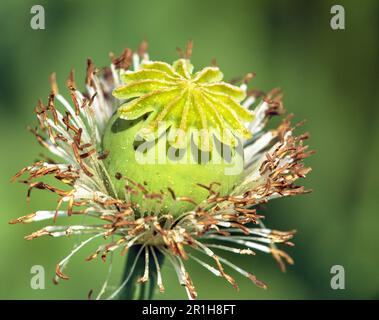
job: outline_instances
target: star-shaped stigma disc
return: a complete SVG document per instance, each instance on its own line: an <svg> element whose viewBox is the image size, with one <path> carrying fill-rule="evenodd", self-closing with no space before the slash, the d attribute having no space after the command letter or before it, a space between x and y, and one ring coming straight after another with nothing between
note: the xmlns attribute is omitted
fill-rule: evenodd
<svg viewBox="0 0 379 320"><path fill-rule="evenodd" d="M169 135L175 137L172 143L175 147L182 148L186 146L189 136L195 137L193 133L197 134L194 140L201 150L212 150L212 135L223 143L232 146L237 145L237 138L248 138L252 135L243 123L252 121L254 114L239 104L246 96L245 91L239 87L223 82L223 74L218 67L207 67L193 74L193 66L188 59L179 59L171 65L163 62L155 61L144 62L137 71L128 71L121 76L125 84L112 91L114 96L125 101L117 111L121 119L134 120L148 114L148 116L139 134L147 140L155 139L162 128L166 130L170 128Z"/></svg>

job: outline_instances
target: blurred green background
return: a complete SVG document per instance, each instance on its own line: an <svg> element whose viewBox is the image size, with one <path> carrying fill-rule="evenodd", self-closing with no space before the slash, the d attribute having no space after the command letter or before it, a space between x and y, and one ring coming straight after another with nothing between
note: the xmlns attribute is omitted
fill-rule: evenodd
<svg viewBox="0 0 379 320"><path fill-rule="evenodd" d="M33 109L38 98L46 99L49 93L48 76L56 70L60 85L64 83L71 68L75 68L78 82L84 78L85 60L90 55L98 66L108 65L109 50L119 54L125 46L136 48L141 40L148 39L151 58L169 61L177 58L176 47L184 47L188 39L193 39L195 47L192 59L196 67L206 66L214 57L228 79L254 71L258 74L250 85L265 90L279 86L284 90L286 110L296 113L296 120L308 119L303 129L311 133L310 145L318 153L306 161L314 170L303 183L315 191L310 195L278 200L266 205L266 225L278 229L297 229L296 246L288 250L297 263L283 275L271 257L264 255L240 258L240 264L268 283L269 289L264 291L236 275L241 290L237 293L228 284L192 263L189 267L201 299L304 299L379 298L378 248L379 216L378 206L379 110L378 106L379 36L379 1L338 1L346 10L346 31L333 31L330 27L330 8L336 1L177 1L0 1L0 141L1 145L0 240L0 299L85 299L89 290L99 290L108 266L99 260L88 262L82 261L96 246L82 250L66 271L73 278L55 287L51 281L56 263L66 255L76 239L41 238L28 243L22 238L44 224L10 226L7 222L11 219L41 209L55 208L56 197L36 190L29 205L25 202L26 188L22 185L9 183L9 179L16 171L32 162L43 150L25 128L29 124L36 124ZM166 283L166 292L156 298L186 298L183 288L179 286L172 268L165 267L163 275ZM46 16L46 30L35 31L30 28L30 7L35 4L43 4ZM46 290L32 290L30 286L32 265L43 265L46 270ZM331 267L336 264L344 266L346 274L346 290L331 290ZM125 259L116 254L112 284L117 285Z"/></svg>

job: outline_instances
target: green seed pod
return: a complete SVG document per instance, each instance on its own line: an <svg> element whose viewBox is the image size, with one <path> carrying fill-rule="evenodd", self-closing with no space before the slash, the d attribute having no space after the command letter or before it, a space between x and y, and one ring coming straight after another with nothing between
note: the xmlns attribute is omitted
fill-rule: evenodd
<svg viewBox="0 0 379 320"><path fill-rule="evenodd" d="M241 88L222 82L223 75L217 67L208 67L193 74L193 66L188 59L179 59L171 65L161 62L144 62L138 71L125 73L122 77L125 84L113 91L114 96L124 101L107 126L103 139L103 148L109 151L109 155L105 162L119 197L128 196L125 192L125 177L139 184L139 188L144 194L144 188L150 193L171 193L171 197L164 197L163 206L154 209L177 215L194 207L190 199L198 203L206 199L210 192L205 187L217 184L216 190L222 195L229 191L240 178L243 170L243 155L241 138L247 138L251 135L243 123L252 120L253 114L238 103L247 96ZM135 202L142 204L142 195L131 196Z"/></svg>
<svg viewBox="0 0 379 320"><path fill-rule="evenodd" d="M167 134L163 134L156 140L149 142L138 139L138 132L144 124L144 120L125 120L120 118L116 113L110 121L105 131L103 142L103 148L110 151L105 163L119 198L125 197L125 185L127 181L125 177L141 185L151 193L159 193L164 190L165 195L162 207L157 204L155 209L160 209L164 212L169 212L175 216L193 208L192 200L198 203L207 198L209 191L198 185L208 186L214 182L214 190L219 191L221 195L226 194L241 177L243 166L243 150L236 150L216 141L215 146L211 152L201 152L194 143L189 143L185 149L178 149L170 145L167 139ZM136 188L140 194L132 196L132 200L138 203L143 203L142 193ZM178 200L182 199L185 201L174 201L174 197Z"/></svg>

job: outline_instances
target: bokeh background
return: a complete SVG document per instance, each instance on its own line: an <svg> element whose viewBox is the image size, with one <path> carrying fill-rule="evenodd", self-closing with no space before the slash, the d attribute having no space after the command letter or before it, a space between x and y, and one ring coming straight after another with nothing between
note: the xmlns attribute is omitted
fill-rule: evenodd
<svg viewBox="0 0 379 320"><path fill-rule="evenodd" d="M75 68L77 81L84 79L85 59L90 55L98 66L107 65L109 50L119 54L125 46L136 48L142 39L148 39L151 57L169 62L177 58L176 46L184 47L188 39L194 40L193 63L197 66L206 66L214 57L228 79L254 71L258 74L250 85L265 90L279 86L284 90L286 110L296 113L296 120L308 119L303 128L311 133L310 145L318 153L306 161L314 170L303 183L314 193L308 195L274 201L265 208L266 225L279 229L297 229L296 246L288 250L297 263L283 275L271 257L263 255L240 258L240 264L268 283L270 289L263 291L237 275L240 286L238 294L223 281L195 265L189 265L200 298L239 299L379 299L378 246L379 219L378 202L379 114L379 5L378 1L338 1L346 10L346 30L334 32L330 27L330 9L335 1L235 1L204 0L123 1L0 1L0 182L0 299L86 299L89 289L98 290L106 274L107 265L100 261L83 262L93 248L89 247L76 257L66 271L73 278L55 287L51 281L56 262L65 256L77 239L62 239L42 238L27 243L22 237L43 225L8 225L8 220L38 209L56 207L56 197L36 190L29 205L25 202L26 188L22 184L9 184L9 178L19 169L34 160L42 150L25 127L35 123L33 109L38 98L46 99L49 92L48 77L55 70L62 88L70 69ZM166 280L166 293L155 297L163 299L186 299L183 287L179 286L172 268L165 267L163 275ZM46 16L46 30L35 31L30 28L30 7L35 4L43 4ZM46 290L32 290L30 286L32 265L43 265L46 270ZM336 264L344 266L346 275L346 290L331 290L331 267ZM112 283L117 286L125 259L116 255Z"/></svg>

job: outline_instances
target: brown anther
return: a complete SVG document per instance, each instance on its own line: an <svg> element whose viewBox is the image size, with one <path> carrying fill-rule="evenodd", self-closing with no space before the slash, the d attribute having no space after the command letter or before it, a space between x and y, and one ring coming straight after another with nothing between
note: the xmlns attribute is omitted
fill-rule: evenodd
<svg viewBox="0 0 379 320"><path fill-rule="evenodd" d="M139 46L137 52L140 57L143 57L146 53L148 49L148 43L146 39L142 41Z"/></svg>
<svg viewBox="0 0 379 320"><path fill-rule="evenodd" d="M74 78L74 71L75 70L71 69L69 76L67 80L67 87L71 90L76 90L76 84Z"/></svg>
<svg viewBox="0 0 379 320"><path fill-rule="evenodd" d="M85 79L87 85L92 87L94 86L93 77L95 69L94 70L94 65L92 59L88 58L87 61L86 79L86 81Z"/></svg>
<svg viewBox="0 0 379 320"><path fill-rule="evenodd" d="M189 59L191 58L193 49L193 41L191 40L190 39L187 43L185 52L184 57L184 58Z"/></svg>
<svg viewBox="0 0 379 320"><path fill-rule="evenodd" d="M127 48L126 47L120 56L117 59L113 53L110 53L110 57L112 61L112 63L117 69L121 69L128 70L132 63L132 55L133 53L131 49Z"/></svg>
<svg viewBox="0 0 379 320"><path fill-rule="evenodd" d="M246 74L242 81L244 84L248 84L249 81L253 79L256 75L256 73L255 72L251 72L247 74Z"/></svg>
<svg viewBox="0 0 379 320"><path fill-rule="evenodd" d="M108 157L109 153L109 150L104 150L100 153L99 154L97 158L99 160L104 160Z"/></svg>
<svg viewBox="0 0 379 320"><path fill-rule="evenodd" d="M51 92L54 96L58 94L59 93L56 79L56 74L55 72L50 75L50 80Z"/></svg>
<svg viewBox="0 0 379 320"><path fill-rule="evenodd" d="M58 277L64 280L69 280L69 276L66 275L62 273L60 269L60 265L58 264L57 263L55 272L57 276Z"/></svg>

